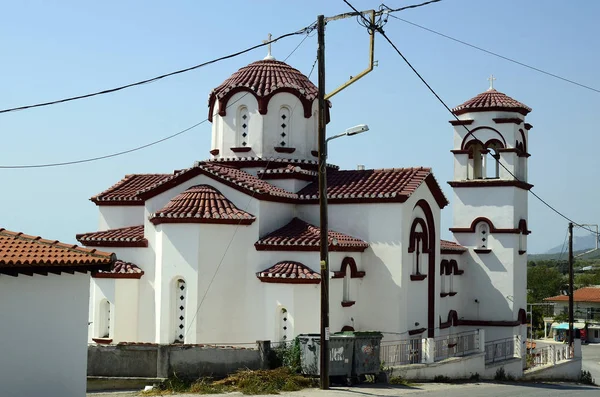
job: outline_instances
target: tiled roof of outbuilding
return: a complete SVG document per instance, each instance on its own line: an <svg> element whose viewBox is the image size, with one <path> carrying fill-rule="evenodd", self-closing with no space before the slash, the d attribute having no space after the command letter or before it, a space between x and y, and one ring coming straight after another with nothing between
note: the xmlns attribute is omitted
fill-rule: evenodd
<svg viewBox="0 0 600 397"><path fill-rule="evenodd" d="M207 185L198 185L189 188L175 197L162 209L151 215L150 221L155 224L166 223L182 223L186 222L197 223L243 224L248 225L255 221L255 217L247 212L239 209L220 192L214 187Z"/></svg>
<svg viewBox="0 0 600 397"><path fill-rule="evenodd" d="M461 254L469 249L467 249L467 248L454 242L445 240L440 240L440 244L442 253L446 253L443 251L450 252L455 252Z"/></svg>
<svg viewBox="0 0 600 397"><path fill-rule="evenodd" d="M600 302L600 286L594 287L586 287L578 289L573 292L573 300L576 302ZM545 298L544 301L563 301L568 302L570 296L566 295L559 295L553 297Z"/></svg>
<svg viewBox="0 0 600 397"><path fill-rule="evenodd" d="M292 261L282 261L263 271L256 273L257 278L264 282L277 283L313 284L317 284L321 282L321 277L319 273L315 272L306 266L298 262Z"/></svg>
<svg viewBox="0 0 600 397"><path fill-rule="evenodd" d="M452 111L455 115L471 112L486 111L513 111L525 115L531 111L531 108L504 94L494 89L490 89L482 93L454 108Z"/></svg>
<svg viewBox="0 0 600 397"><path fill-rule="evenodd" d="M77 234L76 239L84 245L89 246L116 247L147 247L148 243L147 239L144 236L144 225L138 225L136 226L132 226L87 233Z"/></svg>
<svg viewBox="0 0 600 397"><path fill-rule="evenodd" d="M84 248L77 245L62 243L56 240L47 240L37 236L33 236L0 228L0 273L15 275L20 273L24 274L43 273L50 272L54 273L78 271L83 272L109 269L116 258L113 253L105 252L94 249Z"/></svg>
<svg viewBox="0 0 600 397"><path fill-rule="evenodd" d="M141 278L144 273L142 269L133 263L127 262L120 260L116 260L111 270L105 271L101 271L94 275L95 278L124 278L137 279Z"/></svg>
<svg viewBox="0 0 600 397"><path fill-rule="evenodd" d="M318 251L320 246L320 229L298 218L293 218L291 222L258 240L255 244L256 250L296 251ZM362 252L369 246L366 242L357 238L341 233L329 230L328 234L329 246L329 251L343 251Z"/></svg>

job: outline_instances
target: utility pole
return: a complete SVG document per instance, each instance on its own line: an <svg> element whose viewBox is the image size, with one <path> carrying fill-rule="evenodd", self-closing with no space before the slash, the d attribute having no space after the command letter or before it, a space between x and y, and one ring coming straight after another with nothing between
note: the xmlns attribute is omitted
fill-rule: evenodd
<svg viewBox="0 0 600 397"><path fill-rule="evenodd" d="M569 243L568 241L569 258L568 256L569 266L569 346L572 347L574 341L573 326L574 318L573 307L574 309L573 300L573 264L573 223L569 221L568 231Z"/></svg>
<svg viewBox="0 0 600 397"><path fill-rule="evenodd" d="M321 280L321 312L320 347L320 383L321 389L325 390L329 388L329 294L328 236L327 190L326 175L327 170L326 167L327 158L326 149L326 125L325 108L326 104L325 95L325 20L324 15L319 15L317 20L318 50L317 56L318 60L318 152L319 156L318 161L320 220L320 258Z"/></svg>

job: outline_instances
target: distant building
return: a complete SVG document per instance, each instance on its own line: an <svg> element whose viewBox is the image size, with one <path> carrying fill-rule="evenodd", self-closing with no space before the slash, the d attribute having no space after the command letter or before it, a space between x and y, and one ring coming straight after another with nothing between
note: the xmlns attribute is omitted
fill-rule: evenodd
<svg viewBox="0 0 600 397"><path fill-rule="evenodd" d="M574 319L575 323L574 328L585 331L585 339L589 342L600 342L600 286L594 286L577 289L573 292L574 308ZM544 299L545 301L554 303L554 317L563 314L568 314L569 295L559 295ZM559 332L565 326L555 322L553 317L544 318L545 326L545 333L548 338L561 333L565 332Z"/></svg>
<svg viewBox="0 0 600 397"><path fill-rule="evenodd" d="M210 158L185 169L165 174L131 174L91 199L100 211L99 231L76 235L83 245L114 251L123 263L112 271L98 274L92 279L90 342L115 343L126 341L165 343L252 343L257 340L285 341L299 334L319 332L320 285L317 162L317 87L302 73L283 62L265 58L240 69L209 94L208 117L213 124ZM454 134L452 147L454 175L453 231L455 242L440 240L441 210L449 203L429 167L343 170L334 165L327 165L330 230L330 332L344 330L381 330L390 338L426 338L478 328L485 329L487 341L525 334L528 192L532 185L527 183L528 135L531 125L524 121L531 108L491 88L454 109L459 120L452 120ZM397 149L399 157L403 150L422 150L424 159L432 153L426 148Z"/></svg>
<svg viewBox="0 0 600 397"><path fill-rule="evenodd" d="M41 396L80 397L85 395L86 391L88 300L90 288L90 273L110 269L115 258L113 254L5 230L0 227L0 312L2 316L0 323L0 372L1 396L6 397Z"/></svg>

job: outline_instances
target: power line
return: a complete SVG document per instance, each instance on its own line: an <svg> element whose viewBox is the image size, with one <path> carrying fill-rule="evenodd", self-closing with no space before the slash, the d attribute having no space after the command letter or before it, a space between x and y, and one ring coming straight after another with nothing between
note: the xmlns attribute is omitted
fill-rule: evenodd
<svg viewBox="0 0 600 397"><path fill-rule="evenodd" d="M565 246L567 242L568 236L568 227L567 229L563 243L559 257L558 262L560 262L565 251Z"/></svg>
<svg viewBox="0 0 600 397"><path fill-rule="evenodd" d="M185 133L203 124L209 120L205 119L197 123L178 132L147 144L130 149L106 155L89 158L78 160L60 162L26 165L0 165L0 169L21 169L44 168L72 165L86 163L111 158L138 151L155 145L174 138ZM305 41L310 35L310 31L308 31L300 42L284 60L284 62L293 55L296 51ZM243 96L229 104L226 109L232 106L236 103L244 98L248 93L247 91ZM316 62L316 60L311 69L311 74L314 69Z"/></svg>
<svg viewBox="0 0 600 397"><path fill-rule="evenodd" d="M371 28L378 31L382 35L411 69L429 90L456 120L460 120L452 111L450 108L427 82L402 53L393 42L385 33L382 27L376 26L371 26ZM535 197L550 209L560 216L577 226L589 231L595 235L597 235L597 233L575 222L570 218L552 206L538 195L530 189L528 191ZM503 168L518 182L523 182L515 175L495 156L493 156L498 164ZM358 12L356 8L350 4L347 0L342 0L355 11ZM462 126L470 133L475 136L467 126L463 124ZM360 14L364 20L370 23L364 15Z"/></svg>
<svg viewBox="0 0 600 397"><path fill-rule="evenodd" d="M136 86L155 82L162 79L187 72L231 58L235 57L291 36L302 34L309 33L317 26L313 23L297 31L284 34L271 40L225 56L218 58L190 67L161 75L148 79L113 88L91 93L52 101L29 105L22 106L0 110L0 114L5 113L58 104L92 97L112 93Z"/></svg>
<svg viewBox="0 0 600 397"><path fill-rule="evenodd" d="M415 23L396 16L391 14L389 15L396 19L419 28L456 42L505 60L538 72L552 77L578 86L595 92L600 93L600 89L595 88L555 74L524 63L503 55L494 52L444 34L434 30Z"/></svg>
<svg viewBox="0 0 600 397"><path fill-rule="evenodd" d="M386 8L388 9L388 12L395 12L402 11L404 10L417 8L442 1L443 0L430 0L432 1L423 2L423 3L406 6L395 9L392 9L382 4Z"/></svg>

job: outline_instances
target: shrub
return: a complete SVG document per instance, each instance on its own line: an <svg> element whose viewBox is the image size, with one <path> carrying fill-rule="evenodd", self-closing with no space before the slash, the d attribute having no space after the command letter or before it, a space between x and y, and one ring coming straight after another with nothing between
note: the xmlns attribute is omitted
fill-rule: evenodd
<svg viewBox="0 0 600 397"><path fill-rule="evenodd" d="M592 376L590 372L588 371L583 370L580 375L579 382L584 384L591 385L596 385L595 380Z"/></svg>
<svg viewBox="0 0 600 397"><path fill-rule="evenodd" d="M450 383L452 380L448 377L444 375L438 375L434 377L434 382L443 383Z"/></svg>

